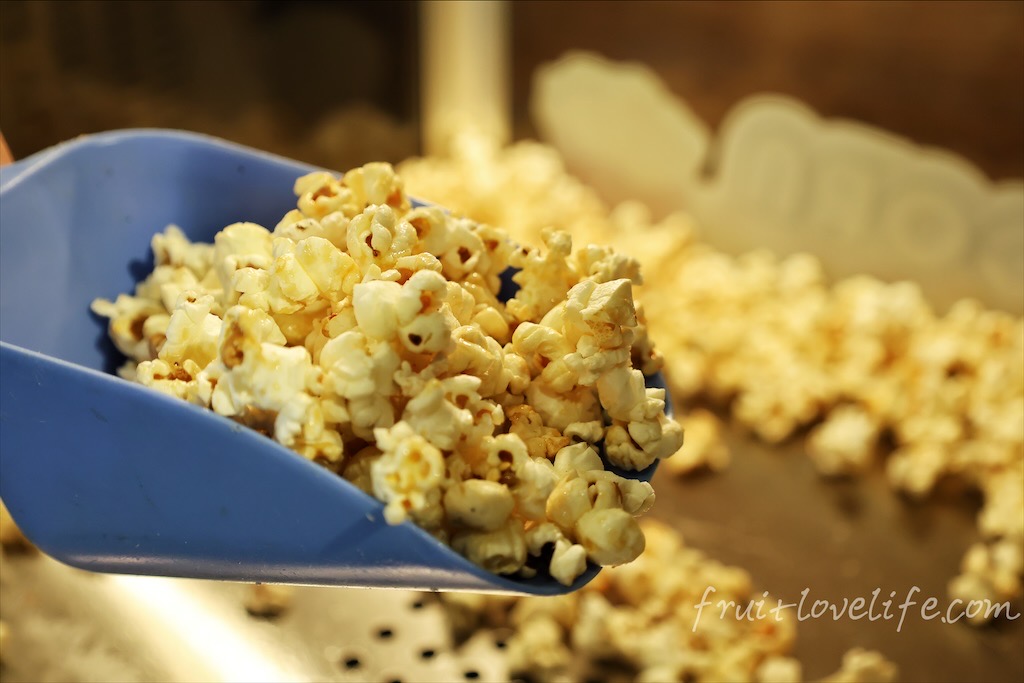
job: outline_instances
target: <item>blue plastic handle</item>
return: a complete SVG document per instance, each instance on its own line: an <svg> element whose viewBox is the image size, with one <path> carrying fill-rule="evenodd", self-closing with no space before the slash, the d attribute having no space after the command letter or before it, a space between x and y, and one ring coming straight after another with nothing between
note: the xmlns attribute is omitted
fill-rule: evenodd
<svg viewBox="0 0 1024 683"><path fill-rule="evenodd" d="M123 361L107 338L105 322L89 312L90 301L128 291L151 270L149 242L153 234L174 222L193 240L210 242L217 231L238 220L272 225L294 205L293 180L316 168L204 136L180 132L144 130L106 133L80 138L0 169L0 495L27 536L49 554L66 563L96 571L252 581L547 594L575 591L599 571L593 565L568 589L544 574L529 580L498 576L480 569L413 524L386 525L381 504L341 478L231 420L108 374ZM655 469L629 475L649 480Z"/></svg>

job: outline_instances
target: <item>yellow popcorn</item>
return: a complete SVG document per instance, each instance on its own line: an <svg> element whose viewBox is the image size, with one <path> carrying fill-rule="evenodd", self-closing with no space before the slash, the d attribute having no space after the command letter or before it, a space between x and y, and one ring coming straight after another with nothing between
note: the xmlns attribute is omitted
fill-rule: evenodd
<svg viewBox="0 0 1024 683"><path fill-rule="evenodd" d="M508 646L507 657L508 664L511 670L530 670L541 680L555 680L554 675L569 668L573 659L571 651L563 641L564 629L553 619L546 616L539 616L525 622L517 633L517 638Z"/></svg>
<svg viewBox="0 0 1024 683"><path fill-rule="evenodd" d="M247 612L252 616L268 618L277 617L288 609L291 605L294 592L294 588L288 585L272 584L253 584L248 589L244 605Z"/></svg>
<svg viewBox="0 0 1024 683"><path fill-rule="evenodd" d="M572 241L567 233L547 231L544 236L546 250L531 249L524 247L512 253L510 260L510 264L522 270L512 278L521 288L508 303L508 310L518 321L535 321L541 318L556 305L565 300L567 293L574 283L574 274L566 261L572 250Z"/></svg>
<svg viewBox="0 0 1024 683"><path fill-rule="evenodd" d="M372 266L378 266L382 272L393 267L399 258L411 255L417 237L414 228L405 221L400 221L389 206L371 206L352 219L348 226L346 241L348 254L354 259L364 274Z"/></svg>
<svg viewBox="0 0 1024 683"><path fill-rule="evenodd" d="M511 677L547 680L579 681L588 679L591 673L607 672L612 664L621 680L658 682L692 680L803 681L800 664L790 656L795 640L796 614L788 608L761 618L735 618L705 611L700 617L695 606L714 588L713 598L741 604L764 597L766 604L775 604L775 598L754 589L750 576L738 568L726 566L685 545L679 534L666 525L647 519L640 523L648 543L636 561L607 570L578 592L553 598L526 597L513 599L503 596L444 594L440 596L457 637L480 627L497 629L507 643L506 659ZM847 653L835 681L894 680L895 667L877 653L856 648ZM546 522L530 528L526 535L527 549L554 545L556 555L561 547L567 562L581 551L554 523ZM609 508L586 514L622 517L622 511Z"/></svg>
<svg viewBox="0 0 1024 683"><path fill-rule="evenodd" d="M184 291L196 289L200 282L193 271L184 266L162 265L157 265L149 278L138 286L136 290L136 296L145 299L157 300L169 311L173 310L180 296Z"/></svg>
<svg viewBox="0 0 1024 683"><path fill-rule="evenodd" d="M15 522L5 504L0 499L0 549L5 551L11 550L32 551L34 547Z"/></svg>
<svg viewBox="0 0 1024 683"><path fill-rule="evenodd" d="M853 648L844 655L840 670L823 679L823 683L889 683L896 680L898 673L896 665L886 660L882 655L877 652L860 648Z"/></svg>
<svg viewBox="0 0 1024 683"><path fill-rule="evenodd" d="M755 671L755 680L759 683L799 683L803 680L801 664L796 660L789 657L770 657L762 662Z"/></svg>
<svg viewBox="0 0 1024 683"><path fill-rule="evenodd" d="M886 283L866 275L828 284L821 263L808 253L777 257L763 251L733 257L698 241L692 218L680 212L655 222L646 208L634 201L607 208L593 191L566 171L554 149L527 142L483 152L456 148L450 158L409 160L400 167L410 191L478 219L505 226L523 246L541 245L548 225L562 225L576 241L605 243L642 262L645 284L635 288L645 319L664 354L666 374L677 398L714 400L741 425L769 443L782 442L808 426L813 440L805 448L823 470L857 470L867 462L872 433L897 436L896 453L879 452L893 488L926 494L939 477L953 474L981 490L986 502L978 522L983 537L1012 539L1024 516L1024 500L1015 492L1024 486L1016 477L1024 457L1024 320L963 299L943 314L932 310L912 283ZM629 441L628 421L605 426L623 459L638 457L642 450ZM632 365L646 371L641 331L636 329ZM593 262L588 250L567 258L572 270ZM688 446L668 462L686 470ZM687 434L688 444L702 440L697 427ZM851 443L838 445L839 432L847 432ZM566 382L560 367L548 373Z"/></svg>
<svg viewBox="0 0 1024 683"><path fill-rule="evenodd" d="M134 380L144 385L175 397L189 402L202 404L201 390L198 379L201 369L195 361L188 359L181 363L174 362L170 363L161 359L155 359L151 361L143 361L136 366Z"/></svg>
<svg viewBox="0 0 1024 683"><path fill-rule="evenodd" d="M213 261L213 249L211 245L191 242L178 226L171 225L162 233L156 233L151 242L156 267L169 266L176 268L183 267L189 271L197 281L203 278L210 269Z"/></svg>
<svg viewBox="0 0 1024 683"><path fill-rule="evenodd" d="M448 388L439 379L431 379L418 394L408 402L403 413L403 417L417 433L423 434L432 443L444 450L455 450L462 435L469 431L473 423L473 415L467 408L458 406ZM463 375L457 377L475 380L478 387L479 379Z"/></svg>
<svg viewBox="0 0 1024 683"><path fill-rule="evenodd" d="M396 210L408 210L409 204L402 187L401 181L390 164L377 162L365 164L364 166L350 170L343 177L342 184L351 190L356 206L387 205Z"/></svg>
<svg viewBox="0 0 1024 683"><path fill-rule="evenodd" d="M108 329L110 337L117 349L131 360L138 361L149 359L153 354L153 345L145 333L145 324L151 316L165 314L166 310L160 302L121 294L112 302L105 299L97 299L92 302L91 309L95 314L110 319Z"/></svg>
<svg viewBox="0 0 1024 683"><path fill-rule="evenodd" d="M448 519L457 524L485 531L493 531L505 525L515 505L515 501L510 490L505 486L497 482L477 479L471 479L459 483L447 489L444 495L444 504Z"/></svg>
<svg viewBox="0 0 1024 683"><path fill-rule="evenodd" d="M379 428L374 431L374 436L382 455L372 463L371 472L374 494L386 503L385 515L389 523L395 524L405 519L407 515L423 511L430 501L430 492L440 492L445 469L442 453L404 422L399 422L389 429Z"/></svg>
<svg viewBox="0 0 1024 683"><path fill-rule="evenodd" d="M546 249L518 248L503 230L431 207L412 208L398 176L388 164L369 164L338 177L323 171L296 179L297 204L270 230L253 223L234 223L217 234L212 245L193 245L173 226L153 240L158 267L131 295L94 303L94 311L109 318L111 336L130 359L122 375L241 422L334 471L385 503L385 519L393 525L409 519L487 570L530 577L538 570L526 560L551 552L546 568L556 580L569 585L593 562L616 565L636 557L644 539L634 519L654 502L652 487L608 473L597 451L608 427L618 425L635 453L619 458L613 438L606 449L611 462L639 469L678 450L682 430L664 416L664 390L646 388L633 362L656 368L659 358L635 309L632 286L640 281L637 261L591 244L574 253L567 233L545 231ZM498 298L502 273L518 264L519 293L506 304Z"/></svg>
<svg viewBox="0 0 1024 683"><path fill-rule="evenodd" d="M670 472L677 475L688 473L702 466L706 466L713 471L718 471L728 466L731 457L730 452L722 437L722 429L719 419L711 412L704 409L695 409L690 411L680 420L685 436L683 445L678 453L664 463L664 467Z"/></svg>
<svg viewBox="0 0 1024 683"><path fill-rule="evenodd" d="M313 172L296 180L293 190L298 197L298 209L305 217L317 219L336 212L350 216L359 211L359 204L352 189L341 184L332 174L325 172Z"/></svg>
<svg viewBox="0 0 1024 683"><path fill-rule="evenodd" d="M514 573L523 568L527 557L527 552L524 527L514 520L508 520L501 528L491 531L472 531L456 533L452 538L451 544L455 550L486 570L496 573L507 574Z"/></svg>
<svg viewBox="0 0 1024 683"><path fill-rule="evenodd" d="M230 291L233 273L240 268L250 267L254 268L267 269L273 261L273 241L270 232L255 223L236 223L225 228L216 235L214 242L214 270L217 274L222 289Z"/></svg>
<svg viewBox="0 0 1024 683"><path fill-rule="evenodd" d="M832 411L824 422L813 430L807 441L807 451L820 472L831 475L865 471L871 463L880 429L877 421L859 406L848 405L838 407Z"/></svg>
<svg viewBox="0 0 1024 683"><path fill-rule="evenodd" d="M518 512L525 520L534 521L547 519L547 507L550 496L558 481L558 476L548 458L533 458L520 456L513 459L511 475L515 479L511 489L516 499Z"/></svg>
<svg viewBox="0 0 1024 683"><path fill-rule="evenodd" d="M361 329L349 329L326 342L320 352L320 365L326 374L325 384L337 395L346 399L353 400L389 394L393 375L400 367L401 359L391 346L386 343L367 338Z"/></svg>
<svg viewBox="0 0 1024 683"><path fill-rule="evenodd" d="M187 290L181 294L167 322L164 334L165 340L158 352L158 357L163 361L180 364L187 360L193 362L201 369L217 358L218 346L223 319L212 313L215 303L214 297L208 294L199 294Z"/></svg>

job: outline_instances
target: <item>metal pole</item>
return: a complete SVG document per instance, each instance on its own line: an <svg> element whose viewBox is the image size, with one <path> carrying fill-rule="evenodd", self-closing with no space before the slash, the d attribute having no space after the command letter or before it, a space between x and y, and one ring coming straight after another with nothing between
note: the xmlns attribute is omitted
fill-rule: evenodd
<svg viewBox="0 0 1024 683"><path fill-rule="evenodd" d="M504 145L510 138L508 5L504 0L456 2L429 0L421 4L422 57L421 70L422 105L421 113L424 153L430 155L447 155L462 138L471 137L490 145Z"/></svg>

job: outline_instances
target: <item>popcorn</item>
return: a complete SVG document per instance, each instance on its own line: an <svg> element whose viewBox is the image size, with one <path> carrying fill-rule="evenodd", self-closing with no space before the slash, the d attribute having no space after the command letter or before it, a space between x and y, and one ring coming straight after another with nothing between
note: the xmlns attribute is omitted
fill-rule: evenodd
<svg viewBox="0 0 1024 683"><path fill-rule="evenodd" d="M393 210L388 206L370 206L349 223L347 234L347 251L364 273L373 266L378 266L382 272L395 266L398 259L410 255L417 239L415 229L407 222L398 220Z"/></svg>
<svg viewBox="0 0 1024 683"><path fill-rule="evenodd" d="M327 341L320 352L320 364L326 375L325 383L338 395L350 400L354 400L391 394L392 379L402 360L389 344L367 338L362 329L350 329Z"/></svg>
<svg viewBox="0 0 1024 683"><path fill-rule="evenodd" d="M220 414L230 416L238 414L248 406L268 410L279 410L296 395L305 391L314 371L308 353L303 347L284 347L285 338L274 321L262 311L245 309L237 305L226 312L219 345L217 360L203 371L207 378L217 380L210 399L211 407Z"/></svg>
<svg viewBox="0 0 1024 683"><path fill-rule="evenodd" d="M151 361L144 361L138 364L135 371L135 381L185 401L196 403L203 403L197 378L201 371L200 366L193 360L187 359L181 364L176 362L170 363L161 359L156 359Z"/></svg>
<svg viewBox="0 0 1024 683"><path fill-rule="evenodd" d="M541 379L531 383L526 392L527 401L541 417L545 424L564 434L569 425L599 421L601 417L601 406L596 395L586 387L578 387L568 392L555 394L549 392Z"/></svg>
<svg viewBox="0 0 1024 683"><path fill-rule="evenodd" d="M678 453L664 463L664 467L673 474L680 475L692 472L703 465L714 471L719 471L728 466L731 457L730 452L722 437L720 422L713 412L703 409L693 409L680 421L685 437L683 445Z"/></svg>
<svg viewBox="0 0 1024 683"><path fill-rule="evenodd" d="M517 304L533 315L545 311L547 325L569 340L563 305L546 303L565 288L564 274L585 272L595 281L625 278L638 285L625 261L602 261L601 250L586 247L567 257L564 238L542 256L530 248L551 239L545 230L550 223L567 227L576 241L605 243L641 260L646 284L635 289L644 312L633 331L632 365L646 372L659 361L649 357L643 337L648 325L664 351L667 374L678 397L711 399L762 440L777 444L810 427L806 450L822 473L856 473L867 467L878 449L892 487L925 496L940 477L953 475L980 489L987 501L978 522L983 535L998 537L1024 517L1024 500L1014 494L1004 473L1024 460L1024 320L963 299L942 316L930 310L918 286L907 282L886 283L867 276L852 277L828 286L820 261L805 253L778 258L762 250L734 258L697 241L691 217L679 213L654 224L647 209L631 201L609 210L589 188L567 174L553 149L522 142L506 149L471 154L459 147L450 159L412 160L402 166L409 188L477 219L504 225L528 249L513 254L513 261L539 277ZM621 413L606 429L610 451L622 462L641 465L646 457ZM562 362L544 359L548 393L564 392L586 372L563 356ZM622 373L604 382L617 381L616 391L605 391L608 399L631 389ZM877 446L883 434L897 437L892 455ZM686 470L686 445L670 462ZM638 404L638 390L617 408ZM616 364L593 368L590 379ZM524 353L535 375L537 358ZM702 438L697 428L688 438L693 444Z"/></svg>
<svg viewBox="0 0 1024 683"><path fill-rule="evenodd" d="M480 380L480 393L484 395L495 395L505 392L514 378L515 369L506 366L504 350L495 339L476 325L462 325L454 330L450 335L455 348L447 355L447 371L451 373L472 375Z"/></svg>
<svg viewBox="0 0 1024 683"><path fill-rule="evenodd" d="M863 471L870 465L877 439L880 431L878 423L862 408L852 405L836 407L829 415L826 421L813 431L807 441L808 453L820 472L824 474L842 474Z"/></svg>
<svg viewBox="0 0 1024 683"><path fill-rule="evenodd" d="M581 477L570 475L563 478L554 488L547 500L546 509L547 518L559 527L567 535L574 533L577 522L593 507L588 495L589 487L588 483Z"/></svg>
<svg viewBox="0 0 1024 683"><path fill-rule="evenodd" d="M245 602L245 609L252 616L268 618L277 617L290 607L294 591L293 587L287 585L271 584L264 584L254 584L249 587Z"/></svg>
<svg viewBox="0 0 1024 683"><path fill-rule="evenodd" d="M635 308L632 286L641 282L637 261L591 244L574 253L567 233L545 231L546 249L518 248L501 229L431 207L412 208L398 177L388 164L369 164L339 178L323 171L296 179L297 204L270 230L254 223L234 223L217 234L212 245L192 244L173 226L153 241L158 266L133 294L94 302L94 311L110 319L110 335L130 359L122 375L239 421L340 475L383 502L388 524L411 520L486 570L529 577L536 573L540 556L553 578L569 586L591 563L622 564L638 555L645 542L634 516L646 512L655 499L650 485L609 473L597 453L604 439L609 462L641 468L678 450L682 430L664 415L665 391L647 388L634 362L655 369L657 357ZM520 292L507 303L498 299L502 275L512 265ZM621 445L605 432L621 429Z"/></svg>
<svg viewBox="0 0 1024 683"><path fill-rule="evenodd" d="M200 282L192 270L182 266L157 265L150 277L136 288L136 297L158 301L168 311L173 311L180 296L184 291L196 289Z"/></svg>
<svg viewBox="0 0 1024 683"><path fill-rule="evenodd" d="M485 531L494 531L505 525L515 505L515 501L510 490L505 486L496 482L476 479L471 479L452 486L444 493L444 505L448 518L456 524Z"/></svg>
<svg viewBox="0 0 1024 683"><path fill-rule="evenodd" d="M166 324L165 339L159 350L158 356L161 360L179 364L189 361L201 368L209 364L217 355L217 349L223 320L211 312L214 306L214 299L210 294L201 295L187 291L181 294Z"/></svg>
<svg viewBox="0 0 1024 683"><path fill-rule="evenodd" d="M598 563L605 566L613 566L633 561L644 549L644 537L634 517L623 509L612 506L601 509L595 503L595 509L585 513L577 520L575 527L581 545L586 549L588 556Z"/></svg>
<svg viewBox="0 0 1024 683"><path fill-rule="evenodd" d="M304 216L312 218L322 218L329 214L336 212L350 214L358 211L356 202L351 190L340 183L332 174L325 172L314 172L296 179L293 189L298 198L298 209Z"/></svg>
<svg viewBox="0 0 1024 683"><path fill-rule="evenodd" d="M511 423L510 432L518 436L527 446L530 456L534 458L553 458L559 449L569 444L569 439L556 429L546 426L538 412L528 405L519 405L508 411L507 416Z"/></svg>
<svg viewBox="0 0 1024 683"><path fill-rule="evenodd" d="M763 661L755 671L755 680L759 683L799 683L802 679L802 668L798 660L788 657L772 657Z"/></svg>
<svg viewBox="0 0 1024 683"><path fill-rule="evenodd" d="M401 181L390 164L377 162L366 164L361 167L350 170L343 176L343 184L351 189L357 206L385 205L397 210L408 210L409 203L402 189Z"/></svg>
<svg viewBox="0 0 1024 683"><path fill-rule="evenodd" d="M329 463L337 462L343 451L343 443L340 433L328 427L320 401L305 394L298 394L295 398L280 409L274 424L274 438L284 445L311 460L319 459Z"/></svg>
<svg viewBox="0 0 1024 683"><path fill-rule="evenodd" d="M367 446L352 456L345 459L343 468L341 473L344 478L366 494L373 495L373 488L372 469L373 463L382 456L380 449L375 446Z"/></svg>
<svg viewBox="0 0 1024 683"><path fill-rule="evenodd" d="M273 246L271 233L263 227L253 223L235 223L220 231L215 237L213 254L214 268L223 291L230 291L234 272L241 268L249 268L268 269L273 261Z"/></svg>
<svg viewBox="0 0 1024 683"><path fill-rule="evenodd" d="M590 471L601 470L600 457L591 444L584 441L566 446L558 451L554 459L554 471L562 476L569 474L574 474L581 476ZM599 434L592 442L597 442L600 438Z"/></svg>
<svg viewBox="0 0 1024 683"><path fill-rule="evenodd" d="M573 272L566 261L571 252L572 244L570 236L566 233L546 231L543 237L547 249L542 253L537 249L522 248L510 257L510 264L522 270L513 276L513 280L520 285L520 289L508 303L508 310L519 321L539 320L556 305L565 299L567 293L574 283Z"/></svg>
<svg viewBox="0 0 1024 683"><path fill-rule="evenodd" d="M145 324L151 316L164 314L165 310L159 302L121 294L112 302L105 299L97 299L92 302L91 309L96 315L110 319L108 329L110 337L117 349L131 360L140 361L149 359L156 344L151 343L152 338L145 335Z"/></svg>
<svg viewBox="0 0 1024 683"><path fill-rule="evenodd" d="M0 546L5 551L10 550L29 551L35 548L27 538L26 538L15 522L5 504L0 499Z"/></svg>
<svg viewBox="0 0 1024 683"><path fill-rule="evenodd" d="M558 482L558 476L550 462L545 458L522 457L513 459L513 463L521 459L519 467L513 467L514 482L512 488L517 504L518 510L524 519L533 521L546 519L547 504L550 496Z"/></svg>
<svg viewBox="0 0 1024 683"><path fill-rule="evenodd" d="M527 530L526 534L529 553L534 556L538 556L547 545L553 546L549 571L554 578L564 585L571 585L573 581L585 571L587 562L587 551L583 546L569 541L568 537L555 525L549 522L544 522Z"/></svg>
<svg viewBox="0 0 1024 683"><path fill-rule="evenodd" d="M898 672L896 665L886 660L882 655L877 652L860 648L853 648L844 655L840 670L823 679L823 683L889 683L896 680Z"/></svg>
<svg viewBox="0 0 1024 683"><path fill-rule="evenodd" d="M371 474L374 494L387 504L384 513L389 523L395 524L404 520L408 514L420 512L428 505L430 492L439 492L444 474L444 460L441 452L404 422L400 422L389 429L379 428L374 431L376 442L381 451L381 456L374 461L371 467Z"/></svg>
<svg viewBox="0 0 1024 683"><path fill-rule="evenodd" d="M271 291L275 301L304 302L308 305L321 299L328 304L351 294L360 277L354 259L326 239L315 236L308 236L299 241L277 239L276 244L282 244L272 269ZM297 312L279 303L276 312Z"/></svg>
<svg viewBox="0 0 1024 683"><path fill-rule="evenodd" d="M526 560L526 549L525 532L522 525L510 519L505 525L495 531L473 531L457 533L453 536L451 543L452 547L471 561L489 571L501 574L514 573L522 568Z"/></svg>
<svg viewBox="0 0 1024 683"><path fill-rule="evenodd" d="M444 385L441 380L431 379L417 395L409 401L403 413L403 418L414 430L440 449L447 450L455 450L462 436L473 426L473 414L465 408L461 408L449 398L452 387ZM471 380L462 389L474 392L473 384L479 387L479 379L461 374L458 379Z"/></svg>
<svg viewBox="0 0 1024 683"><path fill-rule="evenodd" d="M517 636L508 648L507 659L510 669L514 671L531 671L541 680L554 680L554 675L569 668L572 662L572 653L564 642L564 630L557 622L549 617L539 617L528 620L517 632Z"/></svg>
<svg viewBox="0 0 1024 683"><path fill-rule="evenodd" d="M196 281L201 280L211 268L213 262L214 250L211 245L191 242L180 228L170 224L164 232L154 235L151 241L156 267L171 266L177 269L182 267L187 269Z"/></svg>
<svg viewBox="0 0 1024 683"><path fill-rule="evenodd" d="M922 497L932 489L945 468L947 457L946 449L940 444L923 443L898 449L891 454L886 464L887 478L892 485L916 497Z"/></svg>
<svg viewBox="0 0 1024 683"><path fill-rule="evenodd" d="M715 598L742 604L762 597L746 572L717 562L685 544L676 531L664 524L647 519L640 523L648 544L636 561L606 570L577 592L553 598L532 597L516 598L510 607L508 597L444 593L439 596L457 637L477 628L498 629L506 641L506 659L510 676L517 679L579 681L606 675L613 665L618 679L656 682L689 680L801 681L801 664L789 655L795 642L796 614L789 610L765 619L734 619L705 614L700 619L695 609L708 585L716 588ZM896 667L877 653L856 648L847 653L835 680L894 680ZM547 521L526 531L527 551L534 556L547 546L568 560L577 552L559 526ZM611 508L588 513L595 520L601 516L621 517L622 512ZM765 603L774 604L776 598L764 595Z"/></svg>

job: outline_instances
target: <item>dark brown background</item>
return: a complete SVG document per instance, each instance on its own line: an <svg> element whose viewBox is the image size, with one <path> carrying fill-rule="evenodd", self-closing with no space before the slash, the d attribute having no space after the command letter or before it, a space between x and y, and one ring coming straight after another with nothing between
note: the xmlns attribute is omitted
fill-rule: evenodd
<svg viewBox="0 0 1024 683"><path fill-rule="evenodd" d="M0 1L0 124L19 157L81 133L130 126L164 126L196 129L339 169L376 158L396 161L418 151L417 5L410 2L211 1L207 2L25 2ZM516 130L520 137L533 133L525 112L533 68L572 49L592 50L614 59L642 61L658 70L669 86L714 126L734 103L752 93L772 91L800 97L822 113L869 122L923 143L955 149L995 178L1024 177L1024 2L585 2L517 2L511 4Z"/></svg>
<svg viewBox="0 0 1024 683"><path fill-rule="evenodd" d="M611 2L527 2L514 4L515 56L515 99L521 121L532 69L570 49L590 49L613 59L643 61L656 69L673 92L686 99L701 118L716 126L731 106L752 93L776 92L799 97L825 115L852 118L890 130L924 144L942 146L963 154L995 178L1024 176L1024 2L639 2L626 4Z"/></svg>

